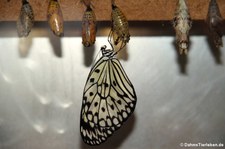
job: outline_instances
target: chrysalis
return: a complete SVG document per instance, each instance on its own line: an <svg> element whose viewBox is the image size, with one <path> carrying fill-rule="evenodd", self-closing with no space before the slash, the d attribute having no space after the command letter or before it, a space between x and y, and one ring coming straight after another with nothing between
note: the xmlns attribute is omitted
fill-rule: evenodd
<svg viewBox="0 0 225 149"><path fill-rule="evenodd" d="M173 26L175 30L176 34L176 41L179 48L179 53L182 54L184 53L187 54L189 43L189 30L190 30L192 26L192 22L190 16L187 5L185 0L178 0L175 12L175 16L173 20Z"/></svg>
<svg viewBox="0 0 225 149"><path fill-rule="evenodd" d="M96 19L94 11L91 9L90 2L89 4L85 4L87 8L83 16L82 25L82 42L85 47L89 47L93 45L95 43L96 35L97 26L96 25Z"/></svg>
<svg viewBox="0 0 225 149"><path fill-rule="evenodd" d="M34 23L34 16L33 11L31 6L27 0L22 0L22 5L19 17L17 21L17 28L18 36L21 37L27 37L29 34Z"/></svg>
<svg viewBox="0 0 225 149"><path fill-rule="evenodd" d="M98 145L106 141L115 131L121 127L123 123L127 120L134 111L137 99L134 88L118 59L114 56L118 53L113 50L106 49L106 45L101 48L102 53L102 57L95 63L90 72L84 88L83 97L80 119L80 131L82 138L84 142L90 145Z"/></svg>
<svg viewBox="0 0 225 149"><path fill-rule="evenodd" d="M208 13L206 21L208 25L210 32L216 47L218 48L223 46L222 39L222 31L223 19L222 19L220 11L217 3L216 0L211 0L209 4Z"/></svg>
<svg viewBox="0 0 225 149"><path fill-rule="evenodd" d="M112 26L111 31L109 35L109 37L110 39L112 35L113 36L114 44L116 45L121 42L121 48L125 46L129 41L130 40L129 25L126 17L120 9L115 4L113 0L112 1L112 11L111 15L112 19Z"/></svg>
<svg viewBox="0 0 225 149"><path fill-rule="evenodd" d="M60 6L58 2L58 0L50 0L48 8L47 16L48 18L48 22L50 26L51 29L56 36L63 36L64 32L63 25L63 17L62 12Z"/></svg>

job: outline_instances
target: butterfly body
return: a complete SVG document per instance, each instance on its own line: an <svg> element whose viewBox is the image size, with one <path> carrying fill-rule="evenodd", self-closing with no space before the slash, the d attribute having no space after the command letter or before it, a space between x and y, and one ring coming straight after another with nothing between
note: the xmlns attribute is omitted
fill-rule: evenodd
<svg viewBox="0 0 225 149"><path fill-rule="evenodd" d="M122 67L119 61L115 56L115 53L111 50L107 50L103 46L102 51L103 56L97 61L91 70L86 83L84 90L83 97L83 101L81 111L81 116L80 127L81 135L85 143L92 145L97 145L102 143L106 141L108 137L112 135L114 131L120 128L124 122L125 122L135 109L136 101L136 96L135 91L133 86Z"/></svg>

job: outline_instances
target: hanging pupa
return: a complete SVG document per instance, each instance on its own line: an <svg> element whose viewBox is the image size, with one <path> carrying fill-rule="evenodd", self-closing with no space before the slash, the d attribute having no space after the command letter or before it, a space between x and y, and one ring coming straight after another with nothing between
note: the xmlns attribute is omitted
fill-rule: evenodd
<svg viewBox="0 0 225 149"><path fill-rule="evenodd" d="M82 23L82 43L85 47L89 47L93 45L95 43L96 37L97 26L96 23L96 17L94 12L91 7L90 1L86 2L84 0L84 3L86 6L87 7L85 12L84 13Z"/></svg>
<svg viewBox="0 0 225 149"><path fill-rule="evenodd" d="M176 34L176 41L179 48L179 53L181 54L185 53L186 55L188 51L189 41L189 30L190 30L192 26L192 22L190 16L188 8L185 0L178 0L175 12L175 16L173 20L173 26L175 30Z"/></svg>
<svg viewBox="0 0 225 149"><path fill-rule="evenodd" d="M112 0L112 11L111 15L112 19L112 27L109 35L109 39L110 41L113 35L113 40L115 45L119 45L117 44L121 42L121 48L123 48L129 41L130 40L129 25L126 17L119 7L116 6L114 0Z"/></svg>
<svg viewBox="0 0 225 149"><path fill-rule="evenodd" d="M223 19L222 19L220 11L217 3L216 0L211 0L209 4L208 12L206 21L208 25L210 33L214 42L215 46L218 48L223 46L222 39L222 31Z"/></svg>
<svg viewBox="0 0 225 149"><path fill-rule="evenodd" d="M63 17L62 12L60 6L58 2L58 0L50 0L49 2L47 15L48 19L48 22L51 29L56 36L63 36L64 32L63 21Z"/></svg>
<svg viewBox="0 0 225 149"><path fill-rule="evenodd" d="M22 5L19 17L17 21L17 28L18 36L21 37L27 37L29 34L34 23L34 16L33 11L31 6L27 0L22 0Z"/></svg>

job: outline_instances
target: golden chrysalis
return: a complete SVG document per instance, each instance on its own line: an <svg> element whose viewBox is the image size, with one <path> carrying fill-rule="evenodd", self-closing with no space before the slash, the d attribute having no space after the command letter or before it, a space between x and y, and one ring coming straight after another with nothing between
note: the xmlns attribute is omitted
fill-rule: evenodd
<svg viewBox="0 0 225 149"><path fill-rule="evenodd" d="M60 6L58 2L58 0L50 0L49 2L47 15L48 19L48 23L49 23L51 29L56 36L63 36L64 32L63 21L63 17L62 12Z"/></svg>

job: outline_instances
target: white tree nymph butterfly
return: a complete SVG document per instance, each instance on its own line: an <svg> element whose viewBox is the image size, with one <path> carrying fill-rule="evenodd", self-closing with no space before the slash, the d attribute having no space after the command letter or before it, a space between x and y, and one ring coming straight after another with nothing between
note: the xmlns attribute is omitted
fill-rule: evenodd
<svg viewBox="0 0 225 149"><path fill-rule="evenodd" d="M82 138L84 142L90 145L98 145L106 141L108 137L112 135L114 131L121 127L121 126L129 117L133 112L135 108L137 99L134 88L118 59L115 57L116 53L112 50L106 49L106 46L101 47L102 57L95 63L90 72L84 89L82 106L81 110L80 121L80 130Z"/></svg>

